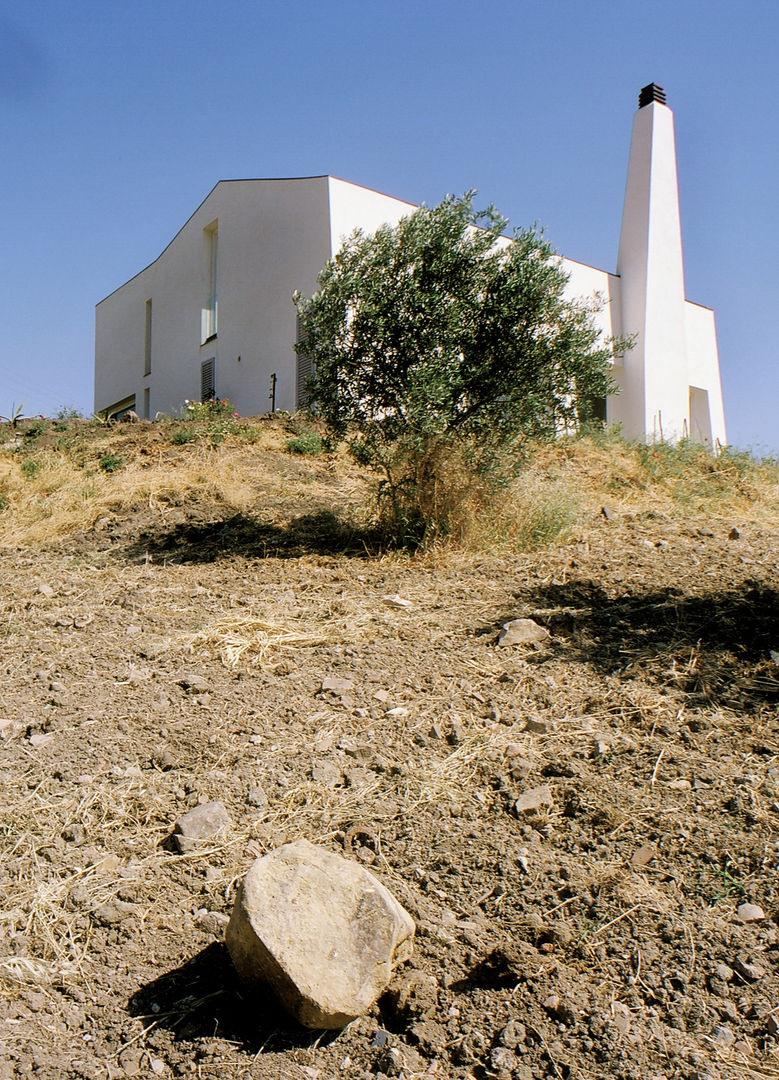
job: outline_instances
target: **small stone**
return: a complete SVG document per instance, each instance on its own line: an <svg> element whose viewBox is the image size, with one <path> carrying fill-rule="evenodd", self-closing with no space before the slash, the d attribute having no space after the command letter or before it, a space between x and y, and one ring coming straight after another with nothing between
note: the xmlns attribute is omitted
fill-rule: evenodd
<svg viewBox="0 0 779 1080"><path fill-rule="evenodd" d="M497 644L505 647L517 645L541 645L549 641L551 637L550 631L530 619L515 619L504 624L498 638Z"/></svg>
<svg viewBox="0 0 779 1080"><path fill-rule="evenodd" d="M32 747L39 748L52 742L54 738L54 735L50 733L35 732L29 736L29 742Z"/></svg>
<svg viewBox="0 0 779 1080"><path fill-rule="evenodd" d="M538 812L540 809L554 806L554 801L550 788L546 785L542 785L523 793L514 803L514 811L519 816Z"/></svg>
<svg viewBox="0 0 779 1080"><path fill-rule="evenodd" d="M536 718L531 717L526 720L526 722L524 730L535 734L545 734L549 731L549 726L546 721Z"/></svg>
<svg viewBox="0 0 779 1080"><path fill-rule="evenodd" d="M731 1029L725 1025L718 1025L712 1032L712 1039L719 1044L723 1046L730 1046L735 1042L735 1037Z"/></svg>
<svg viewBox="0 0 779 1080"><path fill-rule="evenodd" d="M450 722L450 730L446 740L451 744L449 745L458 746L463 743L466 737L466 729L459 717L453 717Z"/></svg>
<svg viewBox="0 0 779 1080"><path fill-rule="evenodd" d="M737 915L741 922L757 922L765 919L765 913L761 907L755 904L749 903L742 903L737 910Z"/></svg>
<svg viewBox="0 0 779 1080"><path fill-rule="evenodd" d="M67 826L63 829L61 834L63 839L67 842L78 844L84 843L85 837L85 831L80 824L76 823Z"/></svg>
<svg viewBox="0 0 779 1080"><path fill-rule="evenodd" d="M46 583L39 583L36 590L38 594L48 598L52 598L55 594L55 590L51 586Z"/></svg>
<svg viewBox="0 0 779 1080"><path fill-rule="evenodd" d="M490 1054L490 1067L500 1076L506 1076L511 1077L518 1063L516 1055L510 1049L503 1046L493 1048Z"/></svg>
<svg viewBox="0 0 779 1080"><path fill-rule="evenodd" d="M736 527L732 527L728 534L728 539L732 540L736 540L740 538L740 531Z"/></svg>
<svg viewBox="0 0 779 1080"><path fill-rule="evenodd" d="M716 965L713 973L716 977L726 983L730 982L734 975L734 970L724 963L720 963Z"/></svg>
<svg viewBox="0 0 779 1080"><path fill-rule="evenodd" d="M766 970L758 965L737 959L733 963L734 971L747 981L752 982L758 981L767 974Z"/></svg>
<svg viewBox="0 0 779 1080"><path fill-rule="evenodd" d="M206 693L209 689L209 685L205 679L196 674L191 674L181 677L177 680L177 684L189 694L194 695Z"/></svg>
<svg viewBox="0 0 779 1080"><path fill-rule="evenodd" d="M637 849L632 856L630 861L632 866L639 868L646 866L654 857L656 852L654 845L648 844L644 844Z"/></svg>
<svg viewBox="0 0 779 1080"><path fill-rule="evenodd" d="M336 677L327 677L322 681L321 688L321 692L342 693L353 690L355 684L352 680Z"/></svg>
<svg viewBox="0 0 779 1080"><path fill-rule="evenodd" d="M265 809L268 805L268 798L263 788L259 785L254 785L248 790L247 800L250 805L256 808Z"/></svg>
<svg viewBox="0 0 779 1080"><path fill-rule="evenodd" d="M386 703L390 697L390 693L385 689L378 689L373 695L373 699L377 701L382 704Z"/></svg>
<svg viewBox="0 0 779 1080"><path fill-rule="evenodd" d="M276 849L253 863L240 885L226 935L227 947L240 977L249 984L268 983L286 1010L307 1028L339 1029L367 1011L387 986L394 968L411 956L415 923L389 891L366 868L302 839Z"/></svg>
<svg viewBox="0 0 779 1080"><path fill-rule="evenodd" d="M197 806L180 817L174 825L173 840L180 853L185 854L202 849L228 831L232 823L222 802L212 802Z"/></svg>
<svg viewBox="0 0 779 1080"><path fill-rule="evenodd" d="M612 509L606 505L602 505L600 511L601 515L606 521L614 519L614 513Z"/></svg>
<svg viewBox="0 0 779 1080"><path fill-rule="evenodd" d="M134 1077L140 1075L143 1071L143 1066L145 1055L145 1051L136 1046L128 1046L119 1055L119 1063L127 1076Z"/></svg>
<svg viewBox="0 0 779 1080"><path fill-rule="evenodd" d="M668 782L668 787L673 790L683 791L692 790L692 784L687 778L678 778Z"/></svg>
<svg viewBox="0 0 779 1080"><path fill-rule="evenodd" d="M779 1017L773 1014L768 1016L766 1023L766 1029L768 1034L774 1036L779 1035Z"/></svg>
<svg viewBox="0 0 779 1080"><path fill-rule="evenodd" d="M752 1047L745 1039L741 1039L734 1042L733 1047L734 1050L746 1056L750 1055L752 1052Z"/></svg>
<svg viewBox="0 0 779 1080"><path fill-rule="evenodd" d="M208 911L205 909L200 909L195 915L195 922L198 927L205 932L219 938L223 937L225 928L229 920L227 916L220 912Z"/></svg>
<svg viewBox="0 0 779 1080"><path fill-rule="evenodd" d="M153 751L152 758L152 764L161 771L169 771L175 768L177 764L177 759L170 749L164 746L160 746Z"/></svg>
<svg viewBox="0 0 779 1080"><path fill-rule="evenodd" d="M399 594L382 596L381 601L385 606L396 609L408 610L414 607L413 603L409 600L400 596Z"/></svg>
<svg viewBox="0 0 779 1080"><path fill-rule="evenodd" d="M526 1039L526 1029L524 1025L512 1019L508 1023L501 1031L497 1037L502 1046L512 1050L516 1048L519 1044L524 1043Z"/></svg>
<svg viewBox="0 0 779 1080"><path fill-rule="evenodd" d="M311 773L312 778L315 782L331 788L343 785L345 780L344 774L341 768L333 761L327 758L323 758L315 761L312 766Z"/></svg>

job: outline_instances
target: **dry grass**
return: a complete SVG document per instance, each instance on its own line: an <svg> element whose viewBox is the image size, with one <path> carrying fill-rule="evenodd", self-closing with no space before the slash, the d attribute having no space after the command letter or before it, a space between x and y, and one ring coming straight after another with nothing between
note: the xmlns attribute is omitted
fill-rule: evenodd
<svg viewBox="0 0 779 1080"><path fill-rule="evenodd" d="M330 512L360 529L371 522L373 477L357 467L342 447L334 453L310 457L285 453L292 427L284 420L257 419L235 422L214 442L213 424L188 422L193 441L175 446L170 439L179 430L174 422L93 429L84 421L72 421L65 438L50 428L30 437L20 434L0 440L0 521L4 543L17 547L51 543L74 533L88 532L105 519L118 524L143 516L145 531L163 530L170 520L195 517L217 520L239 514L252 515L264 523L284 526L302 513ZM747 455L724 453L716 458L693 446L639 446L614 437L568 439L534 448L518 479L492 497L455 460L428 460L425 490L432 502L426 511L448 524L431 542L473 551L531 551L580 536L604 504L617 513L764 523L772 521L779 503L779 465L756 461ZM112 472L100 464L121 462Z"/></svg>

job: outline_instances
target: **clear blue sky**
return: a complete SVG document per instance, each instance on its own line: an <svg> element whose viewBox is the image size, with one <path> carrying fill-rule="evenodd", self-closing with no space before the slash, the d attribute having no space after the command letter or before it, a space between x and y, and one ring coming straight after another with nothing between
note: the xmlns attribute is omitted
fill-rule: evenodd
<svg viewBox="0 0 779 1080"><path fill-rule="evenodd" d="M8 319L2 339L0 413L23 401L27 413L52 414L63 405L92 408L94 304L155 258L218 179L333 174L410 201L436 203L446 194L477 187L480 203L493 202L514 226L540 222L563 255L614 270L631 127L638 89L653 80L665 88L675 115L688 298L716 310L729 439L734 445L778 453L779 134L776 77L779 48L779 4L774 0L673 0L480 0L329 0L132 0L0 0L0 101L3 141L0 289Z"/></svg>

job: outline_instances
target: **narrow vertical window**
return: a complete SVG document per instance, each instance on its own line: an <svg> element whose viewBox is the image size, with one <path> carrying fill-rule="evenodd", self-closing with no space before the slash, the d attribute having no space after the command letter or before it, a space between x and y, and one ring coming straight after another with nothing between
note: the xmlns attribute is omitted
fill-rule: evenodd
<svg viewBox="0 0 779 1080"><path fill-rule="evenodd" d="M218 227L217 222L213 222L204 231L207 264L208 292L206 303L201 312L201 338L203 343L216 336L218 331L218 308L217 285L218 255Z"/></svg>
<svg viewBox="0 0 779 1080"><path fill-rule="evenodd" d="M152 357L152 300L148 299L145 304L145 329L144 352L144 369L143 373L145 377L151 373Z"/></svg>
<svg viewBox="0 0 779 1080"><path fill-rule="evenodd" d="M150 419L150 388L145 386L143 393L143 419Z"/></svg>

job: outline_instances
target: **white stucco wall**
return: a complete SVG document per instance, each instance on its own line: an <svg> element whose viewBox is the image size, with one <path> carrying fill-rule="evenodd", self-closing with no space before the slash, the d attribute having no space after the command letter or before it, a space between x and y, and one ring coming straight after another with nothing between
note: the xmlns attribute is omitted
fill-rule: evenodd
<svg viewBox="0 0 779 1080"><path fill-rule="evenodd" d="M685 305L685 320L687 373L690 386L707 391L712 442L712 448L728 445L722 395L714 312L710 309L687 301ZM690 434L695 440L698 436L691 416Z"/></svg>
<svg viewBox="0 0 779 1080"><path fill-rule="evenodd" d="M341 247L345 238L359 228L368 236L385 224L395 225L401 218L412 214L417 207L409 203L334 177L329 177L331 250L333 254Z"/></svg>
<svg viewBox="0 0 779 1080"><path fill-rule="evenodd" d="M213 357L216 362L216 394L235 401L243 414L268 412L271 372L277 373L276 408L293 410L295 406L295 311L291 299L295 289L311 294L319 271L330 256L328 177L287 180L220 181L156 261L98 305L96 319L95 406L99 410L134 392L141 410L144 385L151 387L150 413L179 411L185 398L199 400L201 363ZM218 335L213 341L201 343L201 311L209 296L209 260L205 230L216 221L218 230ZM144 379L145 302L152 298L152 372Z"/></svg>

